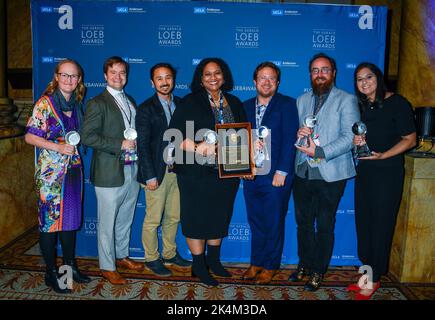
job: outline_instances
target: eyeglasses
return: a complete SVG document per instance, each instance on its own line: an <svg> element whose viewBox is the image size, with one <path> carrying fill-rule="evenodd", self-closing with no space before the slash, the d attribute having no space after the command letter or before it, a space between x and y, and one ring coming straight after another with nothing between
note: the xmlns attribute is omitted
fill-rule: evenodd
<svg viewBox="0 0 435 320"><path fill-rule="evenodd" d="M77 81L79 79L79 75L75 74L69 75L71 74L63 73L57 73L63 81L72 79L73 81Z"/></svg>
<svg viewBox="0 0 435 320"><path fill-rule="evenodd" d="M358 83L363 83L365 81L370 82L375 80L376 78L374 74L368 74L367 76L363 77L358 77L357 80Z"/></svg>
<svg viewBox="0 0 435 320"><path fill-rule="evenodd" d="M276 77L272 77L260 76L262 77L257 77L257 81L264 83L264 82L269 81L272 83L276 83L277 82L277 78Z"/></svg>
<svg viewBox="0 0 435 320"><path fill-rule="evenodd" d="M327 67L323 67L321 68L313 68L311 69L311 73L316 75L317 74L321 73L324 74L329 74L327 73L331 72L331 68Z"/></svg>

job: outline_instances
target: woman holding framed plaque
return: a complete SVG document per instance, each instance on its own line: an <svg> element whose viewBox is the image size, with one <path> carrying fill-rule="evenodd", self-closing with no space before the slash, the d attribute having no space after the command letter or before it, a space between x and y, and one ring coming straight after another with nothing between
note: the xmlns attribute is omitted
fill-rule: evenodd
<svg viewBox="0 0 435 320"><path fill-rule="evenodd" d="M416 132L411 104L404 97L386 90L381 70L375 64L365 62L358 65L354 74L354 80L355 90L361 113L361 121L365 128L364 134L355 135L353 142L356 147L367 144L371 151L371 155L359 158L355 183L355 214L357 234L359 259L372 270L372 278L368 273L356 284L352 284L348 287L348 291L357 291L356 300L369 300L380 286L380 277L388 272L388 264L397 213L400 205L404 178L404 153L416 144Z"/></svg>
<svg viewBox="0 0 435 320"><path fill-rule="evenodd" d="M29 119L26 128L25 142L38 147L38 156L35 175L39 214L40 248L46 265L45 284L58 293L71 293L70 288L61 288L58 281L56 259L57 237L59 236L62 248L64 265L71 266L74 281L81 283L90 282L90 278L80 273L76 265L74 252L76 231L80 228L82 220L82 186L83 182L82 169L82 162L76 146L80 139L78 132L82 117L82 103L85 92L82 69L77 62L68 59L60 62L55 68L53 78L34 107L32 115Z"/></svg>
<svg viewBox="0 0 435 320"><path fill-rule="evenodd" d="M223 267L220 261L220 249L222 238L227 236L229 224L232 216L234 202L240 181L239 178L220 179L216 158L215 143L217 138L215 133L215 125L219 124L238 123L246 121L246 116L241 101L236 97L228 93L233 87L233 79L228 65L221 58L207 58L202 60L196 68L191 85L191 93L184 97L180 105L176 108L170 126L180 131L184 137L180 147L183 151L184 162L176 161L175 169L180 192L180 219L183 233L186 237L193 258L192 269L192 274L198 276L203 283L214 286L218 285L218 281L209 274L208 267L216 276L231 277L230 273ZM207 243L207 256L204 255Z"/></svg>

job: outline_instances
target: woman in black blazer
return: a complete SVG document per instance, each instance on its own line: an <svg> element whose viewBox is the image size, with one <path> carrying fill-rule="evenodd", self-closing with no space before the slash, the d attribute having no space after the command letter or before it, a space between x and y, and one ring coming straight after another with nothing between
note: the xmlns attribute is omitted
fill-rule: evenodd
<svg viewBox="0 0 435 320"><path fill-rule="evenodd" d="M202 60L195 70L191 86L191 93L184 97L179 107L175 110L170 126L181 131L183 135L183 142L179 145L183 152L184 163L176 162L176 171L180 194L180 216L183 233L186 237L188 245L193 257L192 274L198 276L203 283L214 286L218 285L218 281L209 274L208 267L216 276L227 277L233 276L222 265L220 261L220 249L222 238L228 235L228 227L232 216L234 201L237 193L240 180L236 178L219 179L218 168L215 162L215 145L203 142L203 129L215 130L215 124L223 123L246 122L246 116L241 101L236 97L228 93L233 87L232 75L227 64L221 58L207 58ZM196 160L191 164L185 164L188 158ZM205 247L207 243L207 257L205 257ZM194 136L188 136L188 132L193 132ZM206 162L207 158L214 160ZM192 124L194 128L188 129Z"/></svg>

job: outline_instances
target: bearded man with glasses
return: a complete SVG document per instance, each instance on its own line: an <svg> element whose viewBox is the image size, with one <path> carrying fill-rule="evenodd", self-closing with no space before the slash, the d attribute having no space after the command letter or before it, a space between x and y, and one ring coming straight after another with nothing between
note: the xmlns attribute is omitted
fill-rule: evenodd
<svg viewBox="0 0 435 320"><path fill-rule="evenodd" d="M308 143L302 146L297 146L294 187L293 191L297 229L299 263L297 271L290 276L289 281L303 281L305 277L309 277L304 287L305 291L315 291L319 288L328 267L332 254L334 243L335 214L346 185L346 180L356 175L352 154L352 125L360 119L356 97L335 87L335 79L337 70L335 60L322 52L312 57L309 63L312 91L305 93L297 99L297 105L300 123L308 116L315 116L316 124L313 129L303 125L298 131L298 138L307 137Z"/></svg>

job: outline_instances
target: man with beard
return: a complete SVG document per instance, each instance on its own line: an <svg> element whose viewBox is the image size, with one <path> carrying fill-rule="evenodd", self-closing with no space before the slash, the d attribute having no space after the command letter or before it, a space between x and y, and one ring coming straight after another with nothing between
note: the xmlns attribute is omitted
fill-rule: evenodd
<svg viewBox="0 0 435 320"><path fill-rule="evenodd" d="M294 144L298 127L298 116L295 99L281 94L277 92L280 81L280 69L271 62L263 62L256 67L253 77L257 92L257 96L244 102L244 105L248 119L255 130L262 127L268 129L270 135L265 139L271 143L256 143L257 146L262 148L265 155L265 161L263 165L256 163L257 169L257 175L254 180L244 180L244 191L248 220L252 233L250 266L243 276L244 279L254 280L258 284L267 284L278 271L280 267L284 241L285 221L294 173L293 161L296 150Z"/></svg>
<svg viewBox="0 0 435 320"><path fill-rule="evenodd" d="M142 230L142 240L145 252L145 266L156 275L164 277L171 276L172 272L164 265L174 265L180 267L187 267L192 264L180 256L177 250L175 241L180 217L180 199L176 176L172 170L172 161L171 161L173 146L162 139L173 113L180 99L172 94L175 85L176 71L169 63L158 63L150 69L151 84L156 93L138 107L136 118L136 128L138 132L137 145L139 158L137 179L145 190L146 200L146 213ZM158 236L157 231L160 224L162 229L162 261L158 249Z"/></svg>
<svg viewBox="0 0 435 320"><path fill-rule="evenodd" d="M306 275L310 277L303 288L307 291L314 291L318 289L326 272L332 255L334 240L335 214L346 184L346 180L356 175L352 154L352 125L359 120L359 113L355 96L335 87L336 67L335 60L322 52L312 57L309 63L309 70L311 77L312 92L308 92L297 98L297 104L300 123L304 124L305 117L314 115L317 121L313 129L303 125L298 131L298 138L306 137L308 142L305 146L297 146L295 165L294 197L297 232L299 263L297 271L290 276L289 281L302 281Z"/></svg>

